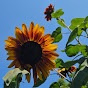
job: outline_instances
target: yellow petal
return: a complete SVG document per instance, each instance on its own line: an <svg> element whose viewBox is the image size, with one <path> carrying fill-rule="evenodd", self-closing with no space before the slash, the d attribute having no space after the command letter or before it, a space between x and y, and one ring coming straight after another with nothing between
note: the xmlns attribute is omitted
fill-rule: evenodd
<svg viewBox="0 0 88 88"><path fill-rule="evenodd" d="M51 36L51 34L47 34L45 35L39 40L39 44L43 43L44 42L50 38Z"/></svg>
<svg viewBox="0 0 88 88"><path fill-rule="evenodd" d="M31 41L33 37L33 33L34 23L32 21L29 28L29 37L30 41Z"/></svg>
<svg viewBox="0 0 88 88"><path fill-rule="evenodd" d="M22 24L22 28L25 39L26 40L28 40L29 37L28 34L27 26L24 24Z"/></svg>
<svg viewBox="0 0 88 88"><path fill-rule="evenodd" d="M58 45L53 44L49 44L49 45L44 47L43 51L50 50L48 51L53 51L57 50Z"/></svg>
<svg viewBox="0 0 88 88"><path fill-rule="evenodd" d="M39 24L36 24L34 28L33 29L33 40L38 32L39 28Z"/></svg>
<svg viewBox="0 0 88 88"><path fill-rule="evenodd" d="M24 36L21 30L17 27L15 29L15 34L16 38L19 42L24 43Z"/></svg>

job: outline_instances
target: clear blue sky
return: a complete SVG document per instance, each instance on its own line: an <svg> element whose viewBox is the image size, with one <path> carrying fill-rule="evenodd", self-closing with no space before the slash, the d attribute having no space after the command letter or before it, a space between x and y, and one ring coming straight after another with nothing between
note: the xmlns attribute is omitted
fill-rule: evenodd
<svg viewBox="0 0 88 88"><path fill-rule="evenodd" d="M84 17L88 16L88 0L0 0L0 88L3 88L3 82L2 77L11 69L7 68L11 61L7 61L6 58L9 57L5 54L7 53L4 48L5 43L4 40L7 39L7 36L11 36L15 37L14 31L16 26L20 28L21 30L22 26L21 28L22 23L24 23L29 27L31 21L32 21L36 24L37 22L41 26L43 25L45 28L45 34L47 33L51 33L59 26L56 21L55 19L51 19L53 20L48 22L44 19L45 15L42 13L44 12L46 7L51 4L55 5L55 10L62 9L63 9L64 13L65 13L62 17L65 21L67 25L70 25L70 22L72 18ZM57 53L59 53L59 58L61 58L65 61L69 60L69 59L66 55L66 54L61 52L60 50L64 49L65 47L66 42L68 38L68 35L64 34L63 39L63 40L58 43L58 48ZM53 82L57 81L60 78L56 75L51 75L47 78L46 82L39 87L37 88L49 88L49 85ZM26 83L21 83L20 88L32 88L33 84L33 77L31 77L31 82L29 83L27 83L26 79L25 81L25 77L23 77L23 82L25 82ZM68 30L63 28L62 32L64 33L69 31ZM85 40L80 39L82 40L82 43L85 43ZM51 74L57 72L53 71L55 72L51 72ZM88 40L86 43L88 44Z"/></svg>

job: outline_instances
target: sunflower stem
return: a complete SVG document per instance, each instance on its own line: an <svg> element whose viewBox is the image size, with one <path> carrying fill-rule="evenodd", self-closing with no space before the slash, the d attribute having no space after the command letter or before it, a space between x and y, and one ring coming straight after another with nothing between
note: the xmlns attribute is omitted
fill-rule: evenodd
<svg viewBox="0 0 88 88"><path fill-rule="evenodd" d="M59 18L55 18L58 20L62 22L62 24L63 24L68 28L71 33L72 31L63 21ZM76 38L75 38L77 42L81 45L82 45L80 41Z"/></svg>
<svg viewBox="0 0 88 88"><path fill-rule="evenodd" d="M18 76L17 74L16 84L16 88L19 88L19 85Z"/></svg>
<svg viewBox="0 0 88 88"><path fill-rule="evenodd" d="M56 69L54 69L57 73L58 71L59 76L60 75L69 82L71 83L71 81L70 81L63 75Z"/></svg>

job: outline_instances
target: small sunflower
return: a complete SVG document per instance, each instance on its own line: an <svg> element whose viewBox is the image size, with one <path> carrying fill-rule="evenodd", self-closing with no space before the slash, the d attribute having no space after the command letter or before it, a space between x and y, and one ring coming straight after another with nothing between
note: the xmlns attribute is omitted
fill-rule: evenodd
<svg viewBox="0 0 88 88"><path fill-rule="evenodd" d="M51 3L48 7L49 8L46 8L44 13L46 16L45 17L47 21L51 20L52 16L51 18L51 15L54 11L54 5L53 7Z"/></svg>
<svg viewBox="0 0 88 88"><path fill-rule="evenodd" d="M8 45L5 45L5 50L6 50L9 52L6 54L10 56L6 59L9 60L13 60L11 64L7 67L10 68L14 66L16 67L14 68L18 68L20 67L30 72L30 75L25 75L28 82L30 82L30 78L31 74L30 70L32 69L33 71L34 84L35 84L38 77L41 81L42 79L42 75L40 74L44 74L43 75L46 79L48 75L49 77L50 69L52 72L54 67L55 69L55 64L54 60L56 60L56 57L60 56L58 54L53 51L56 51L58 46L59 45L51 44L54 40L53 36L52 38L51 35L52 34L47 34L43 36L44 32L44 30L45 30L43 26L39 27L39 24L36 24L35 27L33 22L31 22L29 29L28 31L26 24L22 24L22 30L24 31L21 31L17 26L15 29L15 34L16 38L10 37L9 35L8 40L5 40L5 43Z"/></svg>

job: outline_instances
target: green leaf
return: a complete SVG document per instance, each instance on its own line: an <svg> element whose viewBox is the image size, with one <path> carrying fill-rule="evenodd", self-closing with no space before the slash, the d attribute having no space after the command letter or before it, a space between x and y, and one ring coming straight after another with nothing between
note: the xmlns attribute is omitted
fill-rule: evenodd
<svg viewBox="0 0 88 88"><path fill-rule="evenodd" d="M55 82L53 82L50 86L49 88L60 88L60 87L59 83Z"/></svg>
<svg viewBox="0 0 88 88"><path fill-rule="evenodd" d="M63 67L62 63L63 64L64 64L63 60L59 58L55 61L56 63L56 67L59 68Z"/></svg>
<svg viewBox="0 0 88 88"><path fill-rule="evenodd" d="M65 13L61 10L63 9L60 9L51 14L52 18L57 18L64 14Z"/></svg>
<svg viewBox="0 0 88 88"><path fill-rule="evenodd" d="M84 30L80 30L80 28L77 33L77 36L80 37L83 31Z"/></svg>
<svg viewBox="0 0 88 88"><path fill-rule="evenodd" d="M61 27L59 27L54 31L53 32L51 36L52 37L54 37L55 38L53 43L59 42L62 38Z"/></svg>
<svg viewBox="0 0 88 88"><path fill-rule="evenodd" d="M80 49L79 50L79 45L68 45L65 50L65 51L67 55L67 56L71 57L74 56L79 53Z"/></svg>
<svg viewBox="0 0 88 88"><path fill-rule="evenodd" d="M66 27L62 22L64 22L65 23L63 19L60 20L62 21L58 20L57 19L57 23L63 27L67 28Z"/></svg>
<svg viewBox="0 0 88 88"><path fill-rule="evenodd" d="M69 37L68 41L66 45L71 42L76 38L78 32L78 28L75 28L71 33Z"/></svg>
<svg viewBox="0 0 88 88"><path fill-rule="evenodd" d="M77 72L73 78L72 85L71 83L71 88L81 88L82 86L83 85L87 83L88 79L88 56L86 60L85 58L84 62L82 57L79 61L81 62L79 62L83 67L78 71Z"/></svg>
<svg viewBox="0 0 88 88"><path fill-rule="evenodd" d="M76 61L68 61L63 64L62 64L65 68L69 68L75 64L78 63L78 60L74 60Z"/></svg>
<svg viewBox="0 0 88 88"><path fill-rule="evenodd" d="M81 24L84 20L84 18L75 18L71 20L71 26L69 28L73 30Z"/></svg>
<svg viewBox="0 0 88 88"><path fill-rule="evenodd" d="M35 83L33 87L37 87L44 83L46 80L44 76L42 74L42 77L43 81L41 81L38 77L36 84Z"/></svg>
<svg viewBox="0 0 88 88"><path fill-rule="evenodd" d="M84 45L81 50L81 52L84 56L88 56L88 46Z"/></svg>
<svg viewBox="0 0 88 88"><path fill-rule="evenodd" d="M17 68L10 70L3 78L3 79L8 87L13 78L17 76L19 73L26 74L31 74L26 70L22 70L18 68Z"/></svg>
<svg viewBox="0 0 88 88"><path fill-rule="evenodd" d="M67 46L65 50L65 51L67 55L67 56L71 57L74 56L80 52L85 56L87 56L88 51L86 49L86 45L71 45L71 44ZM88 49L88 48L87 47L87 49Z"/></svg>

